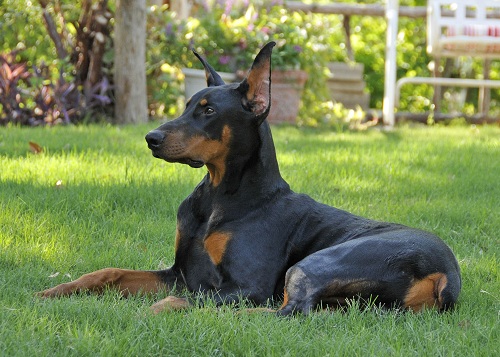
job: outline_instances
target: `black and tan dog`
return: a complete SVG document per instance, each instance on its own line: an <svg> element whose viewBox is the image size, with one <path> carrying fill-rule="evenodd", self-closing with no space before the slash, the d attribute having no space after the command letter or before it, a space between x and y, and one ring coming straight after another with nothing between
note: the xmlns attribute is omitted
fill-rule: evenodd
<svg viewBox="0 0 500 357"><path fill-rule="evenodd" d="M206 69L208 87L194 95L188 102L183 115L146 134L146 140L154 156L170 162L180 162L196 168L207 166L208 174L178 208L175 244L175 262L171 268L160 271L138 271L110 268L84 275L76 280L38 293L44 297L57 297L85 290L99 292L106 288L118 288L124 295L175 288L210 294L217 303L235 302L244 297L260 305L271 299L285 299L277 314L285 315L295 312L308 313L320 304L331 306L342 305L350 298L371 299L382 306L406 308L417 312L425 307L447 310L456 303L461 287L459 266L451 250L437 237L430 233L396 224L373 221L316 202L306 195L294 193L280 175L270 128L266 120L270 107L270 74L273 43L269 43L258 54L246 79L236 84L225 84L217 73L199 56ZM186 299L167 297L151 307L156 312L169 308L181 308L190 304Z"/></svg>

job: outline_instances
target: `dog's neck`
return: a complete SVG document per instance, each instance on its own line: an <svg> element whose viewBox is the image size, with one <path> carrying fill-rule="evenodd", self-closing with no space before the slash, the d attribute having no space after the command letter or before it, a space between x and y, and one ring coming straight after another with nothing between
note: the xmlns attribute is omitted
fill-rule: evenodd
<svg viewBox="0 0 500 357"><path fill-rule="evenodd" d="M259 150L259 158L260 168L263 172L258 173L265 177L264 181L270 183L280 183L285 180L283 180L280 173L279 166L276 155L275 147L270 127L266 119L260 126L259 129L259 135L261 142Z"/></svg>
<svg viewBox="0 0 500 357"><path fill-rule="evenodd" d="M259 127L259 133L260 144L253 153L247 157L231 158L226 163L226 167L224 176L217 187L211 187L220 194L234 194L239 193L253 195L251 194L267 195L277 190L288 190L289 186L282 178L280 172L270 127L266 120ZM210 174L205 178L210 181L211 177Z"/></svg>

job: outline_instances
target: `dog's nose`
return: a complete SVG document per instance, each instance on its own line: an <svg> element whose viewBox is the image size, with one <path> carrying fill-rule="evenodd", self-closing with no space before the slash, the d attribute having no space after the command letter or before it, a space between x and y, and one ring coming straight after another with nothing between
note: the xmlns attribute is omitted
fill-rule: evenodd
<svg viewBox="0 0 500 357"><path fill-rule="evenodd" d="M157 147L161 145L164 140L165 136L164 136L163 132L162 132L158 130L152 130L147 134L145 138L147 142L150 147Z"/></svg>

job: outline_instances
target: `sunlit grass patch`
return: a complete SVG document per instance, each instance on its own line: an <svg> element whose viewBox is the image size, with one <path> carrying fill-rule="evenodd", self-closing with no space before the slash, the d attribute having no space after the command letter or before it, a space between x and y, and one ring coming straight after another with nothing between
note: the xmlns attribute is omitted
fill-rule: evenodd
<svg viewBox="0 0 500 357"><path fill-rule="evenodd" d="M217 307L209 303L200 308L152 316L148 307L166 294L124 299L112 291L100 296L85 295L53 300L41 300L33 297L34 292L69 280L87 272L110 266L138 269L160 269L173 263L176 209L206 172L152 158L143 137L155 124L125 127L95 126L40 128L0 128L0 355L211 355L370 356L417 355L498 356L500 297L499 257L500 207L500 129L496 127L443 127L401 128L389 133L377 131L335 133L287 126L273 128L282 174L294 190L305 193L322 202L376 219L398 222L436 232L452 247L460 263L463 276L463 290L456 310L445 314L428 311L418 314L353 307L343 311L327 311L289 318L278 318L271 313L243 314L238 306ZM36 155L30 151L29 140L38 143L44 151Z"/></svg>

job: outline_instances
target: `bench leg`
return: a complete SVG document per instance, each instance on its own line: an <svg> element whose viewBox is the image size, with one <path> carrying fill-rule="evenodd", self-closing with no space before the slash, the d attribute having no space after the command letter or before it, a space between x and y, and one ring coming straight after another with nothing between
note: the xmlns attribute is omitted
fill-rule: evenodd
<svg viewBox="0 0 500 357"><path fill-rule="evenodd" d="M480 87L479 89L478 108L478 112L483 115L487 116L489 109L490 104L491 92L490 88ZM483 74L483 79L489 79L489 75L491 66L491 60L489 59L485 59L484 61Z"/></svg>
<svg viewBox="0 0 500 357"><path fill-rule="evenodd" d="M434 86L433 103L434 107L433 109L434 113L440 113L441 109L440 102L441 104L441 86L436 84ZM440 57L435 57L434 60L434 64L433 75L436 79L437 78L441 77L441 73L439 69L440 65L441 59Z"/></svg>

